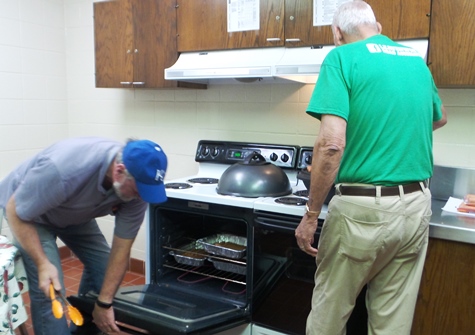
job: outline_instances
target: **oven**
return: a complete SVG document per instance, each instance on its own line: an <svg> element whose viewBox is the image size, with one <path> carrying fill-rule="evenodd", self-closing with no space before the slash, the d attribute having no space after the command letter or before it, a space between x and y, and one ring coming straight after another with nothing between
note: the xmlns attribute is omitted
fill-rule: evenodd
<svg viewBox="0 0 475 335"><path fill-rule="evenodd" d="M147 285L120 288L114 299L114 309L117 320L123 324L138 328L150 334L267 334L271 330L277 334L304 334L306 318L309 313L315 267L315 260L301 251L296 245L294 231L303 215L308 193L305 187L296 177L299 170L311 161L311 148L302 148L297 146L208 141L199 141L194 159L199 163L199 174L166 182L168 202L149 206L147 233ZM258 152L266 159L284 170L292 186L291 194L277 197L244 197L217 194L217 184L221 175L230 166L245 159L254 152ZM363 305L358 304L348 325L348 334L363 334L366 324ZM91 313L94 304L95 294L72 298L73 303L83 311ZM322 221L314 239L317 244ZM322 213L322 220L326 212L326 205Z"/></svg>

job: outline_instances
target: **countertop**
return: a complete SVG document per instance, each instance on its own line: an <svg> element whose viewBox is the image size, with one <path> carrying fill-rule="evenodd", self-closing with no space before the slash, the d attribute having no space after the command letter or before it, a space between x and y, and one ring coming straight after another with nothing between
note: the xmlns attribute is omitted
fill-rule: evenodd
<svg viewBox="0 0 475 335"><path fill-rule="evenodd" d="M432 199L432 215L430 223L429 234L430 238L435 238L460 242L466 243L475 244L475 218L449 213L445 211L442 211L442 206L443 208L447 201Z"/></svg>

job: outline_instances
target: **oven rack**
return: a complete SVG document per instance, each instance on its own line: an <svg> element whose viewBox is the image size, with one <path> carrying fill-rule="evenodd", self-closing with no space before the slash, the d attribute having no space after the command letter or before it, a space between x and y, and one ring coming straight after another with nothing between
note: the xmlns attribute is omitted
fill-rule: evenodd
<svg viewBox="0 0 475 335"><path fill-rule="evenodd" d="M242 285L246 285L246 276L243 274L234 273L227 271L221 270L214 267L209 261L202 266L196 266L178 263L174 259L166 262L163 266L169 268L177 270L186 273L190 273L194 274L201 275L208 278L213 278ZM207 254L205 259L216 260L222 262L226 262L231 264L235 264L241 266L246 266L246 261L226 258L216 256ZM171 250L178 252L187 251L182 249L165 246L163 246L164 249Z"/></svg>

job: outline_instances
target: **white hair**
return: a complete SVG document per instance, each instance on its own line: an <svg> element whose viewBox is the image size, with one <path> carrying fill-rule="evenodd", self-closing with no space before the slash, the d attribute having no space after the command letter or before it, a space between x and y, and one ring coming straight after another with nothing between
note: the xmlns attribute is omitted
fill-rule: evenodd
<svg viewBox="0 0 475 335"><path fill-rule="evenodd" d="M350 35L359 35L359 27L363 26L374 27L374 29L378 30L377 22L373 11L370 5L364 1L358 0L344 2L337 10L334 15L332 25L332 29L335 29L337 27L344 33Z"/></svg>

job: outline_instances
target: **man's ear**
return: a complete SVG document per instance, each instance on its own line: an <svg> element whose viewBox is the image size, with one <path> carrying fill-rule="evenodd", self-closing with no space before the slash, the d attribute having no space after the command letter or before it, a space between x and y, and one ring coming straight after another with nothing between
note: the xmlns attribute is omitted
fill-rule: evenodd
<svg viewBox="0 0 475 335"><path fill-rule="evenodd" d="M382 32L382 25L378 22L376 22L378 29L378 34L381 34Z"/></svg>
<svg viewBox="0 0 475 335"><path fill-rule="evenodd" d="M122 163L117 163L115 167L115 171L119 174L123 174L125 172L126 168L124 164Z"/></svg>
<svg viewBox="0 0 475 335"><path fill-rule="evenodd" d="M339 46L343 44L344 44L344 38L342 33L339 27L336 27L333 29L334 41L335 46Z"/></svg>

